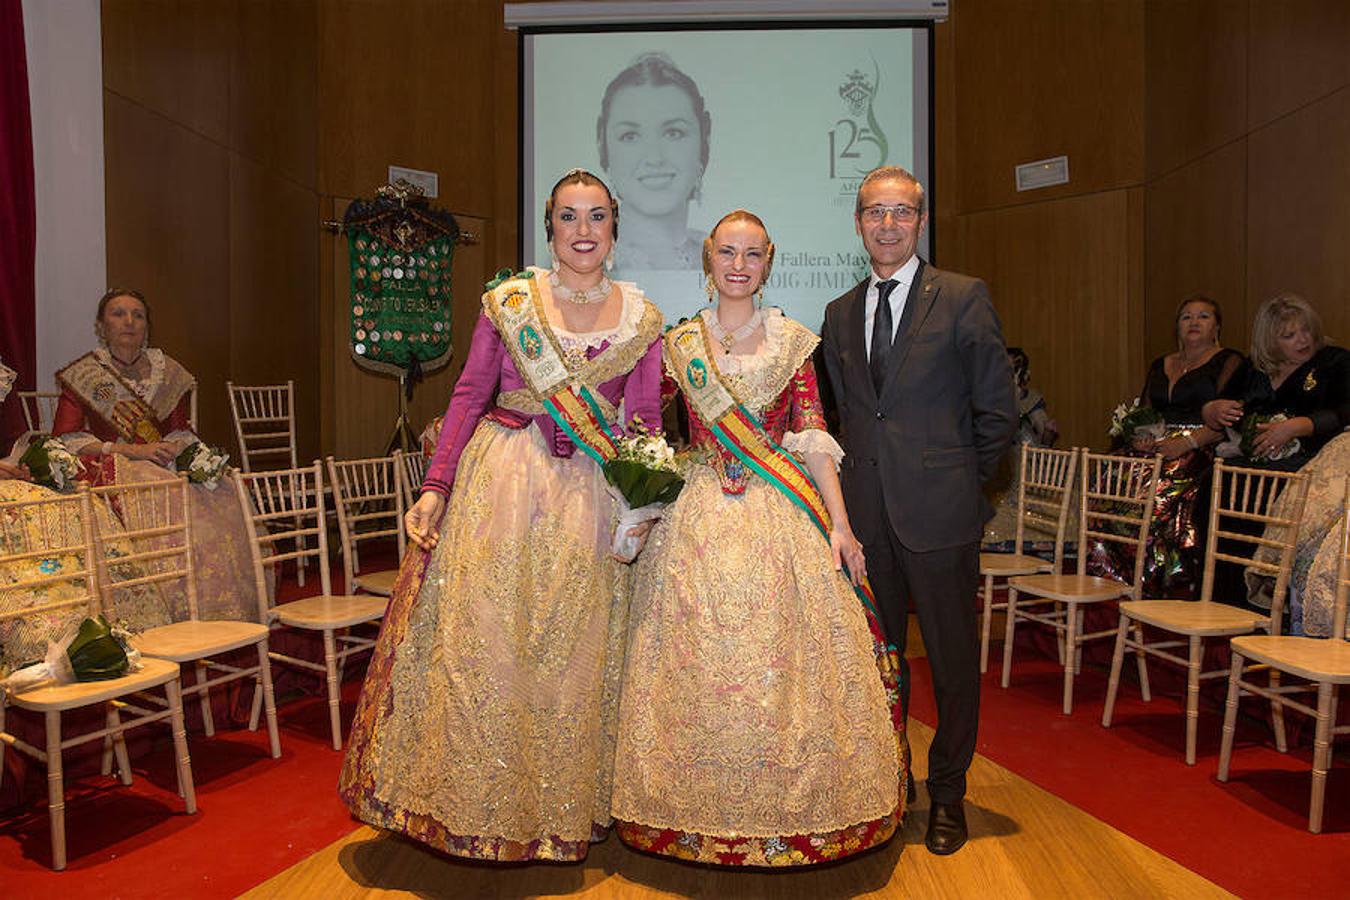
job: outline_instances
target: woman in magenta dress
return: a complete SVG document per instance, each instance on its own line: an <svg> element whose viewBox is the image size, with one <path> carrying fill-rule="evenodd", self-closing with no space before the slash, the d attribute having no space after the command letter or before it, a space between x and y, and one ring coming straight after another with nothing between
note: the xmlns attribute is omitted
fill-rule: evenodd
<svg viewBox="0 0 1350 900"><path fill-rule="evenodd" d="M489 860L580 860L609 825L615 721L627 607L627 571L608 552L614 509L597 459L607 431L641 419L659 422L661 313L632 284L609 281L603 265L617 235L617 208L606 186L591 174L574 170L553 187L545 223L555 260L552 270L534 269L490 286L417 503L406 517L414 548L405 559L358 704L339 794L357 817L457 856Z"/></svg>

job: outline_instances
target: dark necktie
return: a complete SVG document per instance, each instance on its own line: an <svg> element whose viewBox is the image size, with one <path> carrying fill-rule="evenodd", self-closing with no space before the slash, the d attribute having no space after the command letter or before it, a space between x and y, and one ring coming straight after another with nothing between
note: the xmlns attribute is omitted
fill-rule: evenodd
<svg viewBox="0 0 1350 900"><path fill-rule="evenodd" d="M879 393L885 378L888 358L892 343L893 317L889 297L899 282L889 279L878 283L878 303L874 319L870 350L869 367L874 385Z"/></svg>

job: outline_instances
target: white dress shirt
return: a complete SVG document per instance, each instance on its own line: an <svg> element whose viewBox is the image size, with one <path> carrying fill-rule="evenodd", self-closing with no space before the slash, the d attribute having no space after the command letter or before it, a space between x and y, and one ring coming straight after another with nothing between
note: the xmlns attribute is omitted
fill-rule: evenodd
<svg viewBox="0 0 1350 900"><path fill-rule="evenodd" d="M880 281L893 280L898 282L890 294L888 300L892 315L892 344L898 330L905 305L912 283L919 268L920 260L915 254L887 280L877 275L875 269L871 274L865 296L865 325L864 346L869 359L871 353L873 330L878 304Z"/></svg>

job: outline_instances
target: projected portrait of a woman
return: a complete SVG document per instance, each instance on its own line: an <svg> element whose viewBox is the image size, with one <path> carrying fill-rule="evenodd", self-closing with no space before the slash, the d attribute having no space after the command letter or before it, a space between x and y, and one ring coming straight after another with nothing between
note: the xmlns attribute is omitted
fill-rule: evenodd
<svg viewBox="0 0 1350 900"><path fill-rule="evenodd" d="M643 53L610 81L603 96L596 132L600 161L619 200L624 239L616 248L616 273L658 270L697 269L700 265L701 235L688 227L690 202L699 199L703 176L708 164L711 119L696 83L662 52Z"/></svg>

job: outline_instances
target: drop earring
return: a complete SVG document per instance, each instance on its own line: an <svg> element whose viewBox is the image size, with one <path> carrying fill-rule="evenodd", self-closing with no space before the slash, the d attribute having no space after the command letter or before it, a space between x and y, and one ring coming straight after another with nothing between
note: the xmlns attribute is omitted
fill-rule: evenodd
<svg viewBox="0 0 1350 900"><path fill-rule="evenodd" d="M755 293L755 300L756 308L758 309L762 308L763 304L764 283L762 281Z"/></svg>
<svg viewBox="0 0 1350 900"><path fill-rule="evenodd" d="M705 281L705 291L708 297L708 302L711 303L715 301L715 286L711 275L707 275Z"/></svg>
<svg viewBox="0 0 1350 900"><path fill-rule="evenodd" d="M615 263L614 250L611 248L605 260L605 267L606 271L613 271Z"/></svg>

